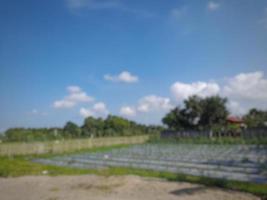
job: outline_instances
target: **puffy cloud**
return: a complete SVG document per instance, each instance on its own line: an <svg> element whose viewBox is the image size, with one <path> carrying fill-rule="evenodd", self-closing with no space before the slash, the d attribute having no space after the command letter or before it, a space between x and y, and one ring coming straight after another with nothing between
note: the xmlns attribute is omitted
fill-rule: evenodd
<svg viewBox="0 0 267 200"><path fill-rule="evenodd" d="M53 107L56 108L71 108L75 106L77 104L83 102L91 102L95 99L92 97L87 95L80 87L76 86L70 86L66 88L69 94L62 99L60 100L58 100L53 103Z"/></svg>
<svg viewBox="0 0 267 200"><path fill-rule="evenodd" d="M219 9L220 8L220 4L213 1L209 1L207 7L208 10L211 11L215 11Z"/></svg>
<svg viewBox="0 0 267 200"><path fill-rule="evenodd" d="M173 106L169 98L162 97L154 95L148 95L150 96L146 96L140 99L138 105L137 110L140 112L160 111L163 110L170 110Z"/></svg>
<svg viewBox="0 0 267 200"><path fill-rule="evenodd" d="M261 109L267 109L267 80L264 76L264 72L260 71L245 73L241 73L233 77L227 79L221 84L221 88L216 82L209 83L205 82L183 83L179 82L174 83L171 87L171 92L177 101L180 102L192 95L197 95L201 97L205 97L215 95L220 95L228 98L228 102L227 106L233 114L243 114L253 107Z"/></svg>
<svg viewBox="0 0 267 200"><path fill-rule="evenodd" d="M245 114L247 110L243 107L241 106L239 102L231 100L229 100L227 104L227 107L231 113L239 115L241 115Z"/></svg>
<svg viewBox="0 0 267 200"><path fill-rule="evenodd" d="M220 88L218 84L217 83L199 82L194 82L190 84L179 82L175 82L171 87L171 92L176 99L177 101L181 101L188 98L188 97L193 95L197 95L201 97L205 97L218 94L220 90Z"/></svg>
<svg viewBox="0 0 267 200"><path fill-rule="evenodd" d="M104 79L109 81L116 82L132 83L138 82L139 80L138 76L133 75L129 72L128 71L124 71L119 74L117 75L110 75L108 74L104 75Z"/></svg>
<svg viewBox="0 0 267 200"><path fill-rule="evenodd" d="M131 117L136 116L136 111L134 107L126 106L124 106L120 108L120 113L122 116Z"/></svg>
<svg viewBox="0 0 267 200"><path fill-rule="evenodd" d="M67 89L70 93L77 93L81 92L81 88L78 86L68 86Z"/></svg>
<svg viewBox="0 0 267 200"><path fill-rule="evenodd" d="M102 102L97 102L99 103L94 104L93 109L94 112L97 113L106 114L104 115L108 114L108 111L106 105Z"/></svg>
<svg viewBox="0 0 267 200"><path fill-rule="evenodd" d="M109 112L106 106L103 102L97 102L99 103L95 103L92 108L86 108L82 107L80 110L80 115L85 118L90 116L97 117L105 117Z"/></svg>
<svg viewBox="0 0 267 200"><path fill-rule="evenodd" d="M174 107L171 103L170 99L168 98L158 96L154 95L149 95L139 99L139 100L136 106L124 106L120 108L120 115L128 117L134 117L138 115L139 114L143 116L147 113L147 114L153 112L155 113L154 117L158 117L160 118L161 116L172 108Z"/></svg>
<svg viewBox="0 0 267 200"><path fill-rule="evenodd" d="M224 94L229 97L237 99L245 100L249 100L254 101L252 100L261 101L267 101L267 79L265 78L264 77L264 73L260 71L256 71L258 72L247 73L243 73L239 74L232 78L228 79L227 83L224 87Z"/></svg>
<svg viewBox="0 0 267 200"><path fill-rule="evenodd" d="M80 115L85 118L90 116L94 116L94 113L89 109L83 108L83 106L80 110Z"/></svg>

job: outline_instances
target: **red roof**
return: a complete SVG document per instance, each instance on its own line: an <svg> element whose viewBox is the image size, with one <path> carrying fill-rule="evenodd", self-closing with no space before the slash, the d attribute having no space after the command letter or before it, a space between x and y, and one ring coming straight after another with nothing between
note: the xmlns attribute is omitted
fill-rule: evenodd
<svg viewBox="0 0 267 200"><path fill-rule="evenodd" d="M233 116L229 116L229 118L228 116L226 120L231 123L244 123L244 122L241 118Z"/></svg>

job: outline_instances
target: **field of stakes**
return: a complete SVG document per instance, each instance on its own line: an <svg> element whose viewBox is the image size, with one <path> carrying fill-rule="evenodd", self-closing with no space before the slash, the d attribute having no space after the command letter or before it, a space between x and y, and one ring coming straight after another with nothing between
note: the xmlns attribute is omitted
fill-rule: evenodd
<svg viewBox="0 0 267 200"><path fill-rule="evenodd" d="M104 152L86 153L81 153L70 155L59 156L48 158L35 159L34 162L50 165L63 166L86 169L101 169L111 167L120 167L146 169L157 171L177 173L221 179L242 181L254 183L267 183L267 146L251 145L215 145L193 144L137 144L129 147L119 148Z"/></svg>

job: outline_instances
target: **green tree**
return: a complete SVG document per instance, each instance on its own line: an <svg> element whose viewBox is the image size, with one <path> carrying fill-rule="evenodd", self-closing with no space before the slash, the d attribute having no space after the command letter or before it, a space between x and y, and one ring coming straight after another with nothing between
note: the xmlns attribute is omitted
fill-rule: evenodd
<svg viewBox="0 0 267 200"><path fill-rule="evenodd" d="M206 128L211 128L213 125L224 124L229 113L226 106L227 100L226 98L222 98L218 96L210 96L212 97L208 97L202 100L201 107L202 105L202 111L201 116L199 121L199 125Z"/></svg>
<svg viewBox="0 0 267 200"><path fill-rule="evenodd" d="M63 135L66 137L72 137L70 138L80 137L81 135L81 130L79 126L74 123L70 121L68 122L67 122L63 129Z"/></svg>
<svg viewBox="0 0 267 200"><path fill-rule="evenodd" d="M222 98L218 96L214 96L203 98L197 96L193 96L188 98L188 99L184 101L184 107L185 108L181 109L177 107L170 111L162 120L163 123L168 126L169 129L175 130L194 129L198 129L203 128L210 129L214 125L223 124L228 114L228 111L226 107L227 100L226 98Z"/></svg>
<svg viewBox="0 0 267 200"><path fill-rule="evenodd" d="M177 107L173 109L162 119L163 124L167 125L169 129L174 130L181 130L190 128L190 123L185 113L185 109L181 109L178 107Z"/></svg>
<svg viewBox="0 0 267 200"><path fill-rule="evenodd" d="M96 118L89 116L91 117L87 117L84 121L84 123L82 127L82 135L85 136L95 136L97 137L104 136L104 131L105 123L103 119L101 118Z"/></svg>
<svg viewBox="0 0 267 200"><path fill-rule="evenodd" d="M248 127L252 127L250 128L257 127L262 127L266 126L267 120L267 111L258 110L258 109L253 108L251 109L250 109L248 113L244 116L244 120Z"/></svg>

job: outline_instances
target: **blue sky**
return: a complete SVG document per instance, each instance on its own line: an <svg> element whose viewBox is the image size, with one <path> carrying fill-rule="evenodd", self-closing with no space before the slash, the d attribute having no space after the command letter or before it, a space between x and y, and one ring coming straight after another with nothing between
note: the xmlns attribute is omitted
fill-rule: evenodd
<svg viewBox="0 0 267 200"><path fill-rule="evenodd" d="M105 117L108 113L120 115L140 122L157 124L165 113L174 106L181 104L182 100L193 94L204 96L218 94L229 98L229 108L233 114L242 114L250 107L267 108L267 9L267 0L252 0L218 0L214 1L176 0L131 1L127 0L27 0L0 0L0 131L13 126L34 127L62 126L68 119L81 124L84 118L89 115Z"/></svg>

